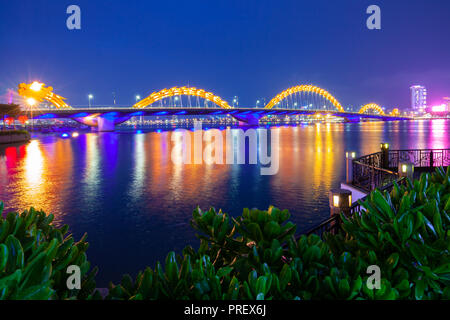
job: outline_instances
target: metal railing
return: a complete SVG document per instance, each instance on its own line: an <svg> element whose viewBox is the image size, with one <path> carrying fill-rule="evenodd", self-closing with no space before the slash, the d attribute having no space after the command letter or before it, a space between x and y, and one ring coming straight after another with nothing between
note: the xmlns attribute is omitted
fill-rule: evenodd
<svg viewBox="0 0 450 320"><path fill-rule="evenodd" d="M389 167L398 167L398 162L408 162L414 164L414 167L422 168L427 167L431 168L436 167L446 167L450 165L450 149L415 149L411 150L395 150L389 151Z"/></svg>
<svg viewBox="0 0 450 320"><path fill-rule="evenodd" d="M301 234L299 236L303 235L307 235L315 234L322 238L325 233L336 233L340 231L341 225L341 219L340 215L333 215L320 223L316 226ZM352 204L349 211L349 217L353 216L360 213L360 212L365 209L361 208L361 203L367 199L368 195L359 200ZM390 192L394 185L393 181L379 189L383 192L385 191ZM402 185L406 182L406 178L400 178L397 182L397 184Z"/></svg>
<svg viewBox="0 0 450 320"><path fill-rule="evenodd" d="M378 187L382 187L398 179L398 173L390 170L381 168L375 165L371 165L367 164L357 161L353 161L352 165L353 167L353 179L352 183L353 185L362 189L365 191L369 191L373 190Z"/></svg>
<svg viewBox="0 0 450 320"><path fill-rule="evenodd" d="M378 187L382 187L398 179L398 163L403 162L412 163L415 168L431 168L440 166L445 167L450 166L450 149L413 149L409 150L391 150L387 151L387 155L383 155L383 151L364 156L353 160L352 165L353 174L352 184L368 192ZM383 156L388 158L383 160Z"/></svg>

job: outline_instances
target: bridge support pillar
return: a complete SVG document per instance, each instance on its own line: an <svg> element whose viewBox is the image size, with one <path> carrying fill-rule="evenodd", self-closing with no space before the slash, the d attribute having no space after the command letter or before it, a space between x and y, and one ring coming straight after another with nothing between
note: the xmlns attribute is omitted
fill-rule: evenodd
<svg viewBox="0 0 450 320"><path fill-rule="evenodd" d="M99 132L107 132L114 131L115 129L115 123L114 119L109 118L105 117L97 117L97 121L98 127L97 127Z"/></svg>
<svg viewBox="0 0 450 320"><path fill-rule="evenodd" d="M360 122L361 120L361 118L359 117L346 117L348 118L344 118L344 122L353 123Z"/></svg>
<svg viewBox="0 0 450 320"><path fill-rule="evenodd" d="M242 115L244 114L238 115L240 114L236 115L233 115L233 117L239 121L239 125L247 125L258 126L259 124L259 120L262 116L259 114L248 114Z"/></svg>

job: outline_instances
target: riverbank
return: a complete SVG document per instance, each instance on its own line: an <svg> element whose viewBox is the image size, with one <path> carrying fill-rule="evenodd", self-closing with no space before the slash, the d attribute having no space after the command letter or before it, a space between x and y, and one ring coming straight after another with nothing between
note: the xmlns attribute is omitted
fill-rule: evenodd
<svg viewBox="0 0 450 320"><path fill-rule="evenodd" d="M21 142L26 142L30 140L30 134L28 131L22 130L10 130L6 131L0 131L0 144L9 144Z"/></svg>

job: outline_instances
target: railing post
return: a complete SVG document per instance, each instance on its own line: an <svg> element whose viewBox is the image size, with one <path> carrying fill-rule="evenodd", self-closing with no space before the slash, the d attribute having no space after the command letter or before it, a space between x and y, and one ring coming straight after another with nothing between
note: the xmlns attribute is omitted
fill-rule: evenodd
<svg viewBox="0 0 450 320"><path fill-rule="evenodd" d="M348 190L342 189L334 189L329 192L330 215L332 217L338 215L342 212L346 216L350 216L350 209L352 202L352 192ZM339 225L339 217L337 217L336 221L332 223L331 230L332 234L336 232Z"/></svg>
<svg viewBox="0 0 450 320"><path fill-rule="evenodd" d="M348 184L352 184L354 179L353 178L353 161L356 157L356 152L346 152L346 183Z"/></svg>
<svg viewBox="0 0 450 320"><path fill-rule="evenodd" d="M434 163L433 154L433 150L431 150L430 153L430 168L433 169Z"/></svg>
<svg viewBox="0 0 450 320"><path fill-rule="evenodd" d="M389 169L389 144L387 143L381 143L381 167L384 169Z"/></svg>
<svg viewBox="0 0 450 320"><path fill-rule="evenodd" d="M414 164L410 162L399 162L398 169L399 178L406 177L410 179L411 180L413 180L414 174Z"/></svg>

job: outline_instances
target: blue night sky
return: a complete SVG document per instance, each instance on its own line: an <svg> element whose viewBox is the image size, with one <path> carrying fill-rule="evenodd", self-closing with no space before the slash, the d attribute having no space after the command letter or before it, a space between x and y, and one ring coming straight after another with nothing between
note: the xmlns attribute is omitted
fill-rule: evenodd
<svg viewBox="0 0 450 320"><path fill-rule="evenodd" d="M39 80L54 87L55 92L67 98L71 105L87 105L89 92L95 95L94 104L112 104L112 92L116 93L118 105L132 105L136 94L143 97L155 91L173 86L189 85L209 90L229 101L235 95L239 96L240 106L253 106L256 100L263 98L267 100L288 87L300 84L312 84L320 86L332 93L342 104L358 106L372 101L387 107L409 107L409 85L423 84L428 88L430 104L441 103L442 97L450 95L450 1L424 0L399 0L379 1L351 0L279 1L251 0L204 1L96 0L28 0L14 1L0 0L0 99L4 101L7 88L16 88L18 83ZM381 30L367 30L365 9L373 3L381 7ZM71 3L81 7L81 30L67 30L66 25L66 9Z"/></svg>

